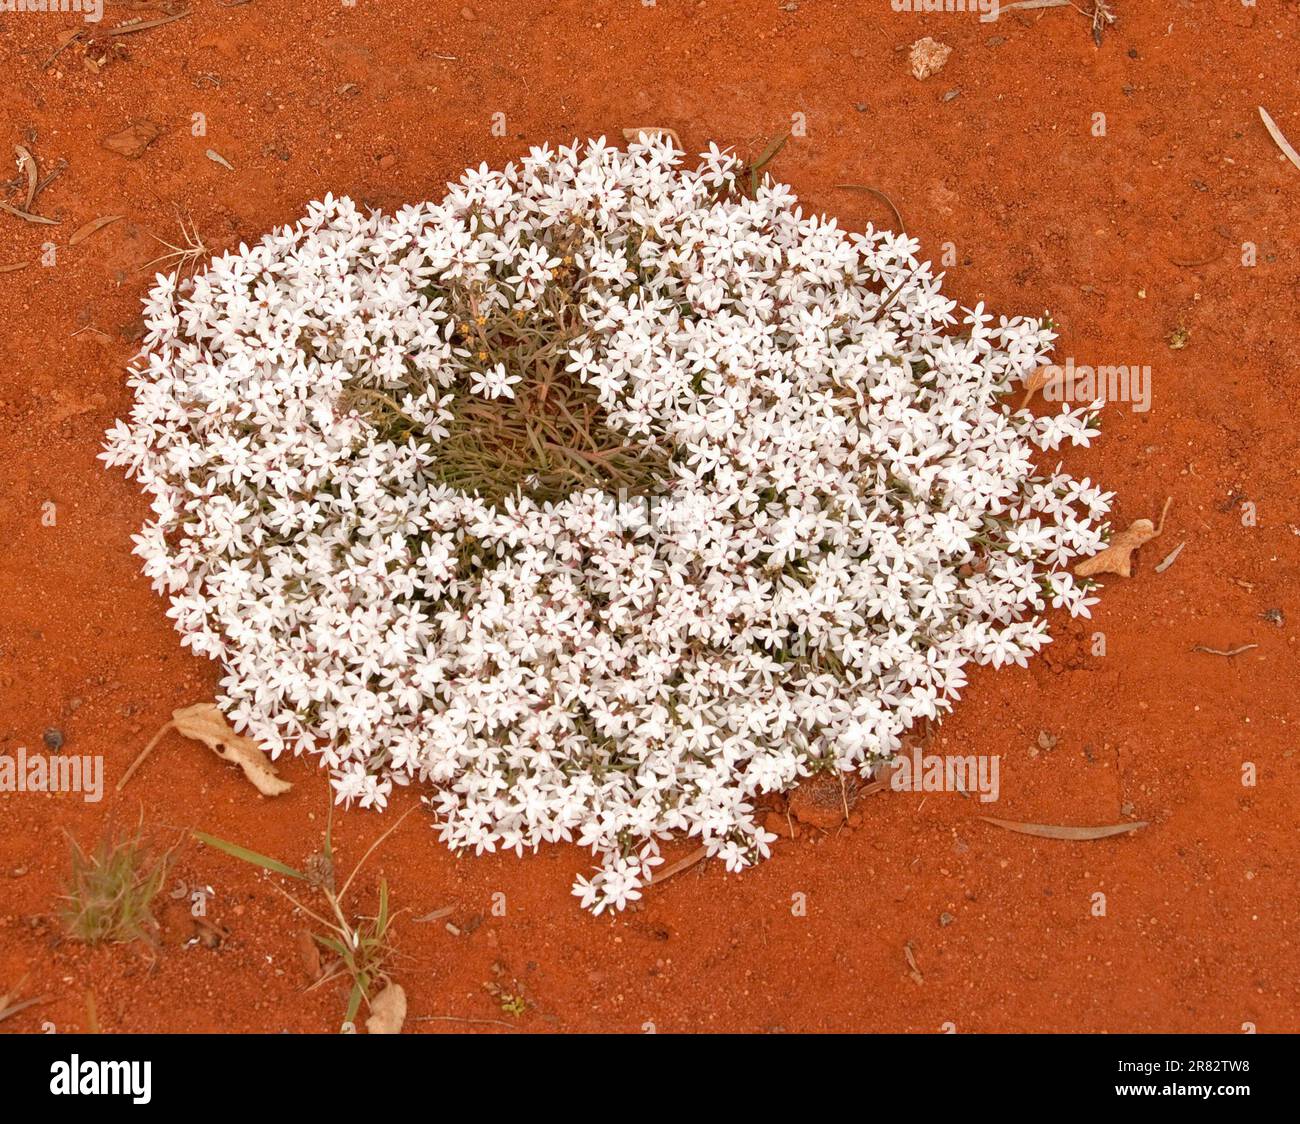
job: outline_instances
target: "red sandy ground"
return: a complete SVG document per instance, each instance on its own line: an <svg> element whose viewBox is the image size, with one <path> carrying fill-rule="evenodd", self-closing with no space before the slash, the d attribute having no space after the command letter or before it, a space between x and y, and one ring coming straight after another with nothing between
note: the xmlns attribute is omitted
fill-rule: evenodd
<svg viewBox="0 0 1300 1124"><path fill-rule="evenodd" d="M1145 415L1110 406L1104 438L1066 463L1118 490L1120 525L1175 501L1163 538L1143 550L1133 579L1111 578L1088 631L1059 620L1060 641L1027 671L979 672L933 749L1002 755L1001 802L986 806L956 794L866 796L852 826L781 842L770 862L739 877L705 863L648 892L638 911L592 919L568 893L590 857L570 847L526 857L452 857L415 813L367 866L357 906L372 911L381 874L399 908L396 969L412 1014L499 1022L410 1021L416 1030L736 1030L1181 1031L1298 1030L1296 631L1295 388L1298 169L1286 163L1258 120L1258 103L1300 144L1296 0L1245 7L1233 0L1115 4L1121 21L1095 47L1087 22L1070 8L1002 16L896 14L880 2L682 2L460 3L196 0L189 18L118 40L128 55L92 74L75 46L43 65L78 16L0 16L0 150L24 142L48 169L61 157L69 166L38 202L63 225L37 228L0 213L0 265L37 258L46 238L59 245L57 266L0 275L4 339L0 410L0 752L39 748L45 727L62 727L69 752L105 755L110 793L96 806L63 794L0 797L0 986L50 998L6 1022L4 1030L85 1029L92 998L102 1030L337 1030L345 996L335 985L307 993L291 908L261 873L186 840L170 879L214 888L209 914L230 932L218 949L195 946L183 906L168 902L156 965L129 947L86 948L63 939L53 912L67 864L64 828L85 841L142 817L161 844L196 826L299 864L320 842L328 785L307 759L281 761L294 791L269 803L200 745L170 737L120 797L110 786L174 707L212 698L217 668L184 652L129 550L147 507L133 485L96 462L103 428L129 408L123 381L156 234L171 237L178 206L217 250L252 240L328 190L386 208L435 195L468 164L505 162L534 144L667 124L691 147L715 140L755 154L799 112L808 122L775 166L806 202L854 227L891 222L882 203L834 185L868 183L888 192L931 257L956 244L949 293L1008 315L1050 308L1062 326L1061 357L1154 367L1154 407ZM1098 842L1057 842L1013 834L981 821L983 815L1080 825L1149 820L1138 833ZM103 150L98 141L140 118L162 125L162 137L137 161ZM354 811L337 823L345 870L392 819ZM922 83L908 73L906 46L927 33L954 47L946 69ZM68 235L106 213L126 217L73 248ZM413 918L449 904L460 936ZM527 1000L521 1017L503 1012L487 983ZM116 3L102 26L160 9ZM1157 575L1152 566L1185 540L1176 564ZM1258 646L1230 659L1192 649ZM1241 266L1241 242L1258 244L1258 265ZM191 136L192 113L207 114L208 136ZM1106 633L1107 655L1091 655L1092 630ZM41 525L44 502L57 504L57 527ZM1258 785L1242 786L1244 761L1258 766ZM1107 136L1090 135L1096 111L1107 114ZM1180 351L1166 340L1181 325L1191 337Z"/></svg>

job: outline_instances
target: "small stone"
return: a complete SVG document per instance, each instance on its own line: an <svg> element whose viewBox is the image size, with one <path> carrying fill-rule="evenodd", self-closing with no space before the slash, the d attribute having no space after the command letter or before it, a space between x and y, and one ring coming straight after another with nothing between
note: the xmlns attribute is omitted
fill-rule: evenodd
<svg viewBox="0 0 1300 1124"><path fill-rule="evenodd" d="M1047 731L1040 730L1037 737L1037 743L1040 748L1045 751L1049 751L1055 747L1059 742L1059 738Z"/></svg>
<svg viewBox="0 0 1300 1124"><path fill-rule="evenodd" d="M869 110L868 104L864 102L858 102L854 104L856 112L864 113Z"/></svg>
<svg viewBox="0 0 1300 1124"><path fill-rule="evenodd" d="M1281 627L1285 621L1285 616L1282 608L1271 608L1265 610L1261 613L1261 617L1264 621Z"/></svg>
<svg viewBox="0 0 1300 1124"><path fill-rule="evenodd" d="M378 161L378 165L381 170L390 170L397 166L398 162L398 158L395 154L389 153L381 157Z"/></svg>
<svg viewBox="0 0 1300 1124"><path fill-rule="evenodd" d="M460 14L462 18L467 21L475 21L476 15L472 8L467 6L462 8Z"/></svg>
<svg viewBox="0 0 1300 1124"><path fill-rule="evenodd" d="M941 927L945 927L950 926L955 920L955 916L946 911L941 913L938 920Z"/></svg>
<svg viewBox="0 0 1300 1124"><path fill-rule="evenodd" d="M45 730L43 734L43 741L47 749L54 753L58 753L66 741L63 733L59 728L52 727Z"/></svg>

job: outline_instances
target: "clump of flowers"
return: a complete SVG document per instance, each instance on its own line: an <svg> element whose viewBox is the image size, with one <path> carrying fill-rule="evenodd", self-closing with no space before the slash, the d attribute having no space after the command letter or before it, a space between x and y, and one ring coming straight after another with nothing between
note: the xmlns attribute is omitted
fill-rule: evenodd
<svg viewBox="0 0 1300 1124"><path fill-rule="evenodd" d="M637 898L669 835L686 832L736 871L767 855L772 838L754 818L756 800L818 770L870 771L893 754L911 725L950 710L971 664L1022 664L1047 641L1046 608L1087 615L1090 599L1065 564L1101 548L1109 493L1034 462L1036 451L1089 442L1096 404L1038 418L1006 398L1051 351L1051 322L955 309L911 238L877 230L855 235L800 210L791 191L713 146L691 170L667 140L647 139L619 152L603 142L534 150L504 170L472 169L439 201L365 215L347 198L311 203L304 220L216 260L187 283L160 276L147 300L145 346L130 378L135 407L109 431L105 459L137 476L154 505L135 547L186 643L224 665L220 703L232 722L271 750L319 753L341 802L383 807L394 783L430 785L441 838L456 849L517 851L562 839L593 849L601 867L574 890L595 911Z"/></svg>

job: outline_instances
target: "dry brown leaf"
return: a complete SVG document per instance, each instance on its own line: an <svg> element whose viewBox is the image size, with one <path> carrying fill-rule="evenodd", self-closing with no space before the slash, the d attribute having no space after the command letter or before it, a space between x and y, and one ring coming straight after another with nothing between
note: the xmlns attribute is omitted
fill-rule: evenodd
<svg viewBox="0 0 1300 1124"><path fill-rule="evenodd" d="M1077 841L1094 840L1131 832L1147 826L1146 821L1091 827L1075 827L1016 822L988 817L979 817L987 822L1011 831L1044 838Z"/></svg>
<svg viewBox="0 0 1300 1124"><path fill-rule="evenodd" d="M48 217L32 214L14 207L0 200L0 209L30 223L50 225L58 225L59 221Z"/></svg>
<svg viewBox="0 0 1300 1124"><path fill-rule="evenodd" d="M905 957L909 970L909 974L915 983L920 984L924 984L924 977L919 967L914 950L913 942L909 940L905 944L903 948Z"/></svg>
<svg viewBox="0 0 1300 1124"><path fill-rule="evenodd" d="M658 885L700 862L706 857L708 852L706 847L701 846L682 859L667 867L653 873L646 881L646 885Z"/></svg>
<svg viewBox="0 0 1300 1124"><path fill-rule="evenodd" d="M14 149L18 162L19 170L25 174L27 179L27 193L23 209L25 211L30 212L36 196L39 177L37 161L27 149L20 145L16 145Z"/></svg>
<svg viewBox="0 0 1300 1124"><path fill-rule="evenodd" d="M1162 573L1174 563L1186 545L1185 542L1180 542L1176 548L1159 563L1154 568L1155 573Z"/></svg>
<svg viewBox="0 0 1300 1124"><path fill-rule="evenodd" d="M127 769L116 786L119 793L168 730L174 729L186 737L203 742L224 760L239 765L249 780L263 795L274 796L289 790L293 785L277 776L269 760L255 741L237 734L229 726L219 708L213 703L201 703L173 711L173 718L159 730Z"/></svg>
<svg viewBox="0 0 1300 1124"><path fill-rule="evenodd" d="M1061 368L1053 364L1047 364L1037 368L1029 374L1025 381L1025 391L1021 403L1021 408L1027 405L1035 393L1042 390L1061 376Z"/></svg>
<svg viewBox="0 0 1300 1124"><path fill-rule="evenodd" d="M100 142L102 147L130 159L138 159L145 150L157 140L162 131L159 126L149 120L141 120L134 123L127 128L106 137Z"/></svg>
<svg viewBox="0 0 1300 1124"><path fill-rule="evenodd" d="M404 990L399 984L389 983L370 1004L371 1014L366 1021L367 1032L371 1034L397 1034L401 1032L407 1011L407 1003Z"/></svg>
<svg viewBox="0 0 1300 1124"><path fill-rule="evenodd" d="M642 127L624 128L622 131L624 139L629 142L639 141L644 135L652 138L657 134L664 134L671 139L675 148L680 151L686 151L676 131L672 128L652 126L640 126Z"/></svg>
<svg viewBox="0 0 1300 1124"><path fill-rule="evenodd" d="M48 994L11 1002L11 995L0 996L0 1021L7 1019L30 1007L47 1002L51 998Z"/></svg>
<svg viewBox="0 0 1300 1124"><path fill-rule="evenodd" d="M74 246L98 231L114 222L118 221L124 216L118 215L99 217L85 224L71 235L68 242L69 247Z"/></svg>
<svg viewBox="0 0 1300 1124"><path fill-rule="evenodd" d="M1126 577L1131 577L1132 552L1161 534L1165 517L1172 501L1171 497L1166 500L1158 526L1148 519L1136 519L1127 529L1114 536L1109 545L1098 553L1078 563L1074 568L1074 575L1081 577L1089 577L1101 574L1111 573Z"/></svg>
<svg viewBox="0 0 1300 1124"><path fill-rule="evenodd" d="M230 727L220 709L214 703L200 703L173 712L173 723L176 730L184 736L205 743L225 761L239 765L248 779L263 795L272 796L281 794L292 787L290 783L278 777L264 751L251 739L237 734Z"/></svg>
<svg viewBox="0 0 1300 1124"><path fill-rule="evenodd" d="M89 38L96 39L137 33L152 29L189 16L191 10L187 10L151 20L133 19L107 29L89 31Z"/></svg>
<svg viewBox="0 0 1300 1124"><path fill-rule="evenodd" d="M1125 577L1131 576L1132 552L1157 536L1155 525L1150 519L1137 519L1127 529L1117 534L1106 548L1076 565L1074 570L1075 576L1086 577L1109 573Z"/></svg>
<svg viewBox="0 0 1300 1124"><path fill-rule="evenodd" d="M317 981L321 976L323 971L319 947L311 932L307 929L300 929L297 936L298 950L303 968L309 979L313 982Z"/></svg>

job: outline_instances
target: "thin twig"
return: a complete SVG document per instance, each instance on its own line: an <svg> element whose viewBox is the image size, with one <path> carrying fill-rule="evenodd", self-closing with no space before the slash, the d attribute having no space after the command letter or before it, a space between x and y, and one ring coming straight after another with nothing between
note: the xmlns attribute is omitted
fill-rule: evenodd
<svg viewBox="0 0 1300 1124"><path fill-rule="evenodd" d="M120 792L152 751L164 735L176 725L173 719L162 726L133 762L129 766L116 786L116 791Z"/></svg>
<svg viewBox="0 0 1300 1124"><path fill-rule="evenodd" d="M516 1029L516 1025L502 1020L490 1018L476 1018L442 1015L433 1016L415 1016L410 1020L414 1022L424 1022L443 1021L470 1024L479 1024L503 1026L512 1029Z"/></svg>
<svg viewBox="0 0 1300 1124"><path fill-rule="evenodd" d="M0 1022L32 1006L48 1002L51 996L47 995L41 995L17 1002L0 1009Z"/></svg>
<svg viewBox="0 0 1300 1124"><path fill-rule="evenodd" d="M1198 644L1193 647L1192 651L1194 651L1226 657L1232 657L1242 653L1260 647L1255 643L1246 644L1231 650L1224 650L1213 648Z"/></svg>

